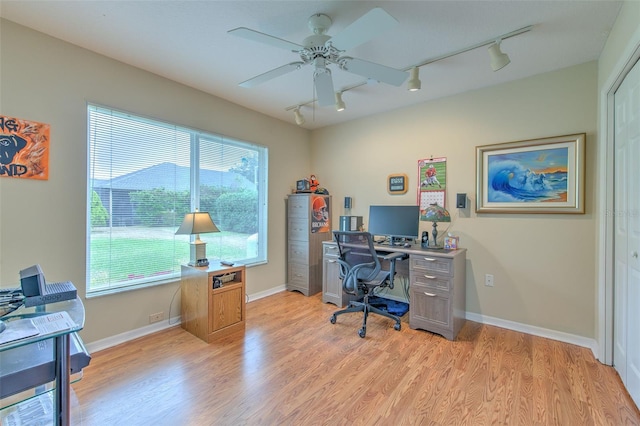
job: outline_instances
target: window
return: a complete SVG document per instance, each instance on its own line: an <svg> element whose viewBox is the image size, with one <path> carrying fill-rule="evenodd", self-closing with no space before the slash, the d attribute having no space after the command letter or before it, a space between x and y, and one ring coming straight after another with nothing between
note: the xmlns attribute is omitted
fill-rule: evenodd
<svg viewBox="0 0 640 426"><path fill-rule="evenodd" d="M89 240L87 251L87 294L91 295L154 284L179 277L181 265L189 262L189 243L195 236L174 235L186 212L195 210L208 211L221 232L200 235L206 246L207 258L211 261L224 259L247 264L266 262L266 203L267 149L257 145L149 119L95 105L88 105L88 140L89 150L87 219Z"/></svg>

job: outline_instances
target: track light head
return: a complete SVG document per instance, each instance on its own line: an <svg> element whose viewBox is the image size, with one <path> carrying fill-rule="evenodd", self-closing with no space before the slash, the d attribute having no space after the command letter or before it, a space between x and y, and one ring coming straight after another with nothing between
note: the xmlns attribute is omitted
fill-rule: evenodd
<svg viewBox="0 0 640 426"><path fill-rule="evenodd" d="M410 79L407 84L407 89L412 92L417 91L421 89L421 82L419 78L419 68L417 67L412 67L410 71Z"/></svg>
<svg viewBox="0 0 640 426"><path fill-rule="evenodd" d="M298 107L294 109L294 113L295 119L296 124L300 126L304 124L306 120L300 111L300 107Z"/></svg>
<svg viewBox="0 0 640 426"><path fill-rule="evenodd" d="M335 106L337 111L342 111L346 109L346 106L342 98L342 92L336 92L335 95Z"/></svg>
<svg viewBox="0 0 640 426"><path fill-rule="evenodd" d="M488 49L489 54L491 59L491 67L493 71L497 71L501 69L510 63L510 59L508 55L502 52L500 48L501 40L497 40L496 42L492 43Z"/></svg>

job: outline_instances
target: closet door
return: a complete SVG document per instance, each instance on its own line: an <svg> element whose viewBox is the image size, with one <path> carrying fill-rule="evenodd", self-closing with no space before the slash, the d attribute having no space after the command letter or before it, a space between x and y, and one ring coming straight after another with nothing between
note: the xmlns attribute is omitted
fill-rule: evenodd
<svg viewBox="0 0 640 426"><path fill-rule="evenodd" d="M640 179L640 63L636 63L625 79L615 95L615 210L614 214L615 228L614 256L615 260L614 281L614 365L635 403L640 407Z"/></svg>

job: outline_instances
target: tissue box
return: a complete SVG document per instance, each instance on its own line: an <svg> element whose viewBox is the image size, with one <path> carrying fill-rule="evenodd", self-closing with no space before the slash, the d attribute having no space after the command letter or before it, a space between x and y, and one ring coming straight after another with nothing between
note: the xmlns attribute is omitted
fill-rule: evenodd
<svg viewBox="0 0 640 426"><path fill-rule="evenodd" d="M447 249L457 249L459 245L459 237L455 236L448 236L444 238L444 248Z"/></svg>

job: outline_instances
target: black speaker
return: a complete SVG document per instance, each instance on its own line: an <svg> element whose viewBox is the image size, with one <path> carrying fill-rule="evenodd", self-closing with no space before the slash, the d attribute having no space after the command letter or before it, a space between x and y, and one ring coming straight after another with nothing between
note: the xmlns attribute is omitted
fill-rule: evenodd
<svg viewBox="0 0 640 426"><path fill-rule="evenodd" d="M349 209L352 207L352 198L350 197L345 197L344 200L344 208Z"/></svg>
<svg viewBox="0 0 640 426"><path fill-rule="evenodd" d="M466 201L467 197L466 193L458 193L457 196L456 207L459 208L466 208Z"/></svg>

